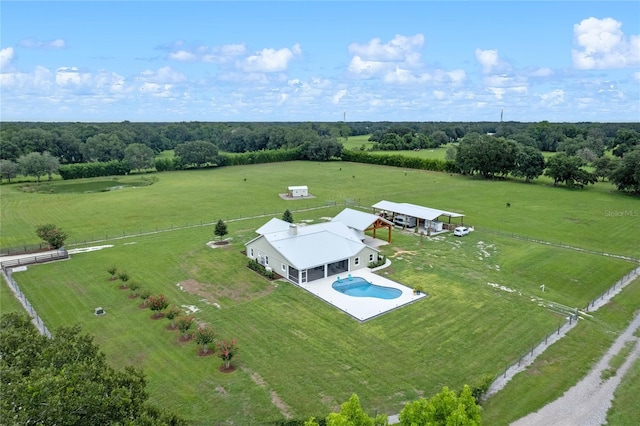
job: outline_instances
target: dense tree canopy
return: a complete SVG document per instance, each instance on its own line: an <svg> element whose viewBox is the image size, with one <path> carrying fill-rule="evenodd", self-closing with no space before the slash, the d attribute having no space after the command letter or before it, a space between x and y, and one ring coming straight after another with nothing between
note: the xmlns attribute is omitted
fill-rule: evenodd
<svg viewBox="0 0 640 426"><path fill-rule="evenodd" d="M67 425L102 425L185 424L175 416L163 414L157 409L147 405L146 381L142 372L131 367L119 371L110 367L91 336L81 334L78 326L58 329L51 340L40 335L27 317L16 313L3 314L0 320L0 378L2 385L2 397L0 401L0 416L4 424Z"/></svg>
<svg viewBox="0 0 640 426"><path fill-rule="evenodd" d="M595 183L598 180L596 175L587 171L582 168L584 164L583 160L578 157L566 155L563 151L547 160L545 173L544 174L554 179L554 186L564 182L568 187L582 187L586 185Z"/></svg>
<svg viewBox="0 0 640 426"><path fill-rule="evenodd" d="M406 404L399 415L400 424L403 426L426 425L435 426L447 426L451 425L462 426L476 426L481 424L480 408L477 404L469 386L465 385L459 397L455 392L444 387L441 392L428 400L424 398L419 399Z"/></svg>
<svg viewBox="0 0 640 426"><path fill-rule="evenodd" d="M610 173L610 180L616 185L619 190L632 192L635 193L640 193L640 146L639 146L627 152L626 152L616 168Z"/></svg>
<svg viewBox="0 0 640 426"><path fill-rule="evenodd" d="M207 164L216 165L219 163L218 148L213 143L205 141L195 141L191 142L186 142L178 145L175 149L175 154L181 161L185 165L192 165L196 167L202 167Z"/></svg>
<svg viewBox="0 0 640 426"><path fill-rule="evenodd" d="M127 146L124 151L124 159L129 164L132 169L136 169L138 172L144 168L150 168L154 166L155 162L155 155L152 149L145 145L140 143L134 143Z"/></svg>

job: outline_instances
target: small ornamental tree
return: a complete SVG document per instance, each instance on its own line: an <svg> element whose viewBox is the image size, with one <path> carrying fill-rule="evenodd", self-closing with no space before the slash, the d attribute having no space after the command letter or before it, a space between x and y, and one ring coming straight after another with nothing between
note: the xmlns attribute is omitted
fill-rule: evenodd
<svg viewBox="0 0 640 426"><path fill-rule="evenodd" d="M176 321L179 330L182 334L183 338L186 339L189 337L189 331L191 328L194 322L194 320L193 316L187 315L182 315L178 317L177 316Z"/></svg>
<svg viewBox="0 0 640 426"><path fill-rule="evenodd" d="M228 369L230 365L231 359L234 357L238 350L237 339L233 338L231 341L223 340L216 342L216 354L223 360L225 369Z"/></svg>
<svg viewBox="0 0 640 426"><path fill-rule="evenodd" d="M138 293L137 290L141 288L140 284L134 281L134 282L129 283L128 288L133 291L132 292L131 297L134 298L138 297Z"/></svg>
<svg viewBox="0 0 640 426"><path fill-rule="evenodd" d="M215 227L214 234L219 237L220 242L224 236L228 234L227 226L221 218L217 223Z"/></svg>
<svg viewBox="0 0 640 426"><path fill-rule="evenodd" d="M146 289L142 289L138 291L139 296L143 301L144 307L147 307L148 305L148 300L151 295L151 294L150 290Z"/></svg>
<svg viewBox="0 0 640 426"><path fill-rule="evenodd" d="M110 281L113 281L117 279L116 275L117 273L118 272L116 267L114 266L109 266L111 267L107 268L107 271L110 275Z"/></svg>
<svg viewBox="0 0 640 426"><path fill-rule="evenodd" d="M164 316L170 320L170 328L175 330L176 326L175 319L182 313L181 309L175 305L171 305L166 311Z"/></svg>
<svg viewBox="0 0 640 426"><path fill-rule="evenodd" d="M124 289L128 288L127 283L128 282L130 278L127 272L126 271L122 271L118 273L118 277L122 282L121 288Z"/></svg>
<svg viewBox="0 0 640 426"><path fill-rule="evenodd" d="M287 209L286 209L283 214L282 220L291 223L295 222L294 221L292 213Z"/></svg>
<svg viewBox="0 0 640 426"><path fill-rule="evenodd" d="M40 226L36 228L36 233L38 237L49 245L49 249L58 249L64 246L64 242L67 238L67 234L61 230L57 228L55 224L46 224Z"/></svg>
<svg viewBox="0 0 640 426"><path fill-rule="evenodd" d="M206 324L201 324L196 331L195 335L195 339L197 344L202 347L202 352L207 354L209 350L209 344L215 341L216 334L212 327Z"/></svg>
<svg viewBox="0 0 640 426"><path fill-rule="evenodd" d="M155 318L159 318L163 316L162 311L167 308L169 304L168 300L166 296L162 294L155 296L150 296L147 303L149 307L154 313L152 317Z"/></svg>

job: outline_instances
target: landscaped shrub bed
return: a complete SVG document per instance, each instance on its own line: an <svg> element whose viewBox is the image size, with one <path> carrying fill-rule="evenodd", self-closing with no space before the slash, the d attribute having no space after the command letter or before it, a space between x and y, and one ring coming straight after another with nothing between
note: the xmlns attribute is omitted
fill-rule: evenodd
<svg viewBox="0 0 640 426"><path fill-rule="evenodd" d="M250 259L247 266L251 269L255 271L269 279L272 280L276 277L273 271L269 271L261 264L257 261L253 259Z"/></svg>

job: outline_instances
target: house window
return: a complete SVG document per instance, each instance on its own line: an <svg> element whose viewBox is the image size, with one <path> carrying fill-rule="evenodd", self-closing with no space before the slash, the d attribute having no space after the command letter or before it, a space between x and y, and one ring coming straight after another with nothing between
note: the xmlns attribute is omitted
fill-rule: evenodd
<svg viewBox="0 0 640 426"><path fill-rule="evenodd" d="M254 258L254 249L252 248L250 248L250 257L253 258Z"/></svg>
<svg viewBox="0 0 640 426"><path fill-rule="evenodd" d="M286 266L285 264L281 264L281 269L282 271L286 271Z"/></svg>
<svg viewBox="0 0 640 426"><path fill-rule="evenodd" d="M374 260L374 254L370 254L369 257L369 262L373 262Z"/></svg>
<svg viewBox="0 0 640 426"><path fill-rule="evenodd" d="M357 266L359 265L360 261L359 257L356 257L354 260L354 265Z"/></svg>
<svg viewBox="0 0 640 426"><path fill-rule="evenodd" d="M264 258L265 265L269 265L269 261L268 256L265 255Z"/></svg>

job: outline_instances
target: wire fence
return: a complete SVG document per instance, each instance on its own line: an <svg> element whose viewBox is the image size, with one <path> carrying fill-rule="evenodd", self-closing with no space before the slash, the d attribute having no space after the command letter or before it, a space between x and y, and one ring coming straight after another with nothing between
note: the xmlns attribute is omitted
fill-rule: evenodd
<svg viewBox="0 0 640 426"><path fill-rule="evenodd" d="M477 229L476 227L475 231L490 234L531 242L561 248L572 250L580 252L610 257L636 262L640 262L640 259L631 256L611 253L607 252L588 249L568 245L561 242L546 241L533 238L512 233L485 229Z"/></svg>
<svg viewBox="0 0 640 426"><path fill-rule="evenodd" d="M568 315L566 321L555 330L546 335L544 339L531 346L531 349L521 355L517 360L505 367L504 371L497 378L483 397L485 399L495 393L512 377L534 361L537 356L543 352L551 344L558 340L572 328L577 324L580 311L576 307L575 310L565 309L561 313ZM625 275L599 296L587 304L586 308L581 312L592 312L597 310L623 289L627 285L640 276L640 266Z"/></svg>
<svg viewBox="0 0 640 426"><path fill-rule="evenodd" d="M137 237L150 235L167 232L203 227L215 226L218 221L221 220L226 223L268 217L282 217L283 210L273 211L269 211L265 210L260 212L255 212L248 216L230 216L212 219L205 219L198 221L171 224L162 226L156 226L152 228L141 228L130 230L124 230L117 232L105 232L104 235L90 235L84 238L76 238L72 240L67 240L66 247L82 246L90 244L103 243L107 241ZM357 207L366 210L372 208L369 206L364 206L360 205L360 200L356 199L346 199L342 201L328 200L322 203L307 203L302 207L295 209L289 209L291 213L299 213L303 212L344 206L345 207Z"/></svg>
<svg viewBox="0 0 640 426"><path fill-rule="evenodd" d="M13 278L11 274L11 268L5 266L3 261L1 267L2 274L8 285L16 297L30 316L33 323L42 335L46 336L48 338L52 338L52 335L38 314L19 287L17 283Z"/></svg>
<svg viewBox="0 0 640 426"><path fill-rule="evenodd" d="M622 290L625 286L631 282L636 278L640 276L640 266L626 274L612 286L605 291L586 305L583 312L588 312L597 310L601 305L607 301L616 294Z"/></svg>
<svg viewBox="0 0 640 426"><path fill-rule="evenodd" d="M0 256L9 256L25 254L34 253L40 252L46 249L48 249L48 245L44 243L39 243L41 244L36 244L5 248L0 248Z"/></svg>

